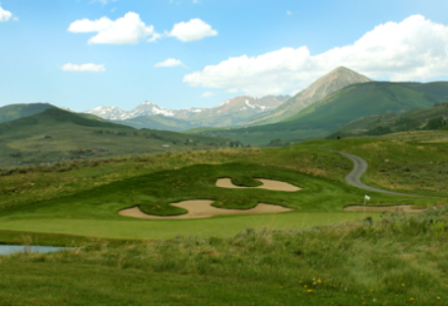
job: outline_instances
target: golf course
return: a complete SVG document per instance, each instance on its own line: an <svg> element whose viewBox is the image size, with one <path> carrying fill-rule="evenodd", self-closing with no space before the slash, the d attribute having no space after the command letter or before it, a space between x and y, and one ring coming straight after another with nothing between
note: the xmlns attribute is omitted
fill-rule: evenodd
<svg viewBox="0 0 448 309"><path fill-rule="evenodd" d="M443 143L407 143L375 138L310 141L282 148L246 148L193 151L64 162L51 166L29 166L1 170L0 243L70 247L75 249L49 253L17 253L0 256L0 299L2 304L46 305L119 304L186 305L234 304L257 305L339 304L344 305L419 304L446 305L447 283L447 186L447 146Z"/></svg>

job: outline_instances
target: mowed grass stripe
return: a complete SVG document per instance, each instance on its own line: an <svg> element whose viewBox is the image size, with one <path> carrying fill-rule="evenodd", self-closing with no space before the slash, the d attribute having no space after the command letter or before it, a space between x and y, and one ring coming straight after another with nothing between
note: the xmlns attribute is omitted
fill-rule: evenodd
<svg viewBox="0 0 448 309"><path fill-rule="evenodd" d="M363 213L325 213L319 212L309 213L296 211L287 213L275 214L237 215L222 216L203 219L181 220L173 221L168 220L164 221L132 219L116 220L86 219L39 219L0 221L1 230L66 234L91 237L125 239L170 239L178 236L221 237L231 237L248 227L259 229L263 228L278 229L289 229L294 230L305 229L310 227L363 219ZM371 212L370 217L379 218L381 214Z"/></svg>

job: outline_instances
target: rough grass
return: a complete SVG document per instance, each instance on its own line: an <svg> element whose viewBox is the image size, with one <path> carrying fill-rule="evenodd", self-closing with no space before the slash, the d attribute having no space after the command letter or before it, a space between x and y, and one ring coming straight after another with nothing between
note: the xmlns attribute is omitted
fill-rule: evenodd
<svg viewBox="0 0 448 309"><path fill-rule="evenodd" d="M448 245L448 206L417 215L400 215L388 214L377 220L367 220L301 230L256 230L249 228L233 237L178 237L164 241L113 243L105 241L86 242L75 250L45 254L27 254L19 253L8 256L0 256L0 304L7 305L254 305L448 305Z"/></svg>

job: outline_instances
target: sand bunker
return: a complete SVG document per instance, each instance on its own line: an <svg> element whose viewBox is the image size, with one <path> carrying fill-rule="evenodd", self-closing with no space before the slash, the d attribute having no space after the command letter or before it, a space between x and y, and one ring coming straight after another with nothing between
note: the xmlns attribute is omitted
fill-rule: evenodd
<svg viewBox="0 0 448 309"><path fill-rule="evenodd" d="M365 211L368 212L381 212L388 211L397 212L416 213L420 213L426 211L426 209L412 209L411 206L413 205L397 205L395 206L369 206L365 207ZM350 206L345 208L344 207L344 211L352 211L363 212L364 210L364 206Z"/></svg>
<svg viewBox="0 0 448 309"><path fill-rule="evenodd" d="M188 213L183 215L173 216L158 216L145 214L137 207L130 208L119 211L119 215L130 217L148 219L155 219L172 220L183 219L206 218L218 215L241 214L277 213L291 211L293 210L281 206L262 203L257 204L256 207L246 210L217 208L212 206L213 200L190 200L188 201L184 201L177 203L172 203L171 205L186 209Z"/></svg>
<svg viewBox="0 0 448 309"><path fill-rule="evenodd" d="M216 183L217 187L225 188L238 189L262 189L278 191L289 192L296 192L302 189L291 184L285 182L267 179L259 178L254 178L263 183L261 186L255 187L244 187L236 186L231 182L231 178L219 178Z"/></svg>

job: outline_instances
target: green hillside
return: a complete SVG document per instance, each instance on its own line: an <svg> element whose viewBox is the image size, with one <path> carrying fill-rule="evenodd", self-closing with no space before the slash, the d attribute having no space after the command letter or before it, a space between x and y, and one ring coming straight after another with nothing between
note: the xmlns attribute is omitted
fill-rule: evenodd
<svg viewBox="0 0 448 309"><path fill-rule="evenodd" d="M60 161L135 154L140 153L156 153L160 152L215 148L227 145L227 140L218 138L185 134L175 132L146 129L139 130L128 126L86 118L80 115L55 108L51 108L35 115L0 124L0 168L22 165L45 163L52 163ZM235 141L232 145L238 145Z"/></svg>
<svg viewBox="0 0 448 309"><path fill-rule="evenodd" d="M389 113L402 114L414 108L426 109L437 103L447 101L448 97L448 82L439 82L423 84L413 83L370 82L349 86L334 93L318 101L281 122L273 124L228 130L226 132L210 131L203 134L225 137L229 137L237 135L239 140L245 143L259 145L266 144L275 139L300 141L324 137L339 128L359 118L382 113Z"/></svg>
<svg viewBox="0 0 448 309"><path fill-rule="evenodd" d="M195 126L191 122L171 117L167 117L159 114L160 115L147 115L133 118L124 120L116 120L112 122L129 126L139 129L144 128L149 128L161 130L166 130L173 131L177 132L186 130L191 128Z"/></svg>
<svg viewBox="0 0 448 309"><path fill-rule="evenodd" d="M0 107L0 123L11 121L17 119L34 115L43 111L49 108L54 108L54 106L50 104L46 103L34 103L30 104L13 104L2 107Z"/></svg>
<svg viewBox="0 0 448 309"><path fill-rule="evenodd" d="M398 115L391 113L383 113L365 117L362 117L336 130L336 131L328 137L333 138L339 136L379 135L415 130L434 130L441 129L447 125L448 111L448 104L437 104L431 108L423 109L412 109L404 114Z"/></svg>

